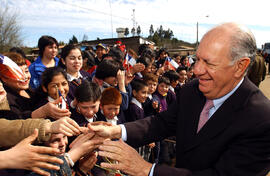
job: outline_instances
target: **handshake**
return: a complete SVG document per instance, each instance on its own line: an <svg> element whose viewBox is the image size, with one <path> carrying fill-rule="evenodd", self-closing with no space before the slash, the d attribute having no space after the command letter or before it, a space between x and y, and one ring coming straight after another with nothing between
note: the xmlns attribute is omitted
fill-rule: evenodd
<svg viewBox="0 0 270 176"><path fill-rule="evenodd" d="M49 170L58 170L60 169L59 165L63 164L63 160L56 156L62 155L66 152L70 156L66 159L71 166L78 161L81 171L86 171L92 168L95 164L97 160L95 153L96 150L98 155L104 157L108 161L112 160L116 162L103 162L99 165L109 171L116 171L120 170L130 175L143 176L148 174L152 166L153 165L143 160L137 152L137 151L128 145L121 139L122 133L122 128L118 125L112 125L109 123L101 121L97 122L89 123L87 127L80 127L75 121L68 117L64 117L53 122L43 119L33 119L10 121L3 119L0 120L7 128L6 132L10 134L10 139L18 139L16 140L7 140L1 145L4 146L16 145L8 150L0 151L0 169L21 169L30 170L40 175L50 175ZM58 137L67 138L64 136L77 136L75 140L69 145L70 149L69 152L65 151L66 147L54 147L47 145L54 137ZM33 132L29 132L24 134L16 132L23 130L19 128L14 128L15 124L19 124L23 127L37 128ZM36 141L40 142L44 142L45 146L32 145ZM121 174L114 172L116 176ZM118 140L109 140L111 139L120 139ZM34 123L37 126L33 126Z"/></svg>
<svg viewBox="0 0 270 176"><path fill-rule="evenodd" d="M122 175L119 170L129 175L140 176L148 176L149 173L152 167L152 164L147 162L138 154L136 150L127 144L121 139L122 133L122 128L118 125L112 125L109 123L100 121L98 122L88 123L88 129L84 131L88 134L92 134L90 141L92 141L94 146L91 150L98 149L98 155L105 158L109 162L103 162L99 165L103 168L110 171L116 175ZM71 151L74 147L74 143L78 143L75 139L70 145ZM120 139L118 140L109 140L111 139ZM85 135L84 133L81 135Z"/></svg>

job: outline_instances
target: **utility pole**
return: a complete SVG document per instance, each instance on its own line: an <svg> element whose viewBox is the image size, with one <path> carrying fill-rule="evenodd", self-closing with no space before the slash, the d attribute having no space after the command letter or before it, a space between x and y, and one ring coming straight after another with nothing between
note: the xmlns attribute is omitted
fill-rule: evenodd
<svg viewBox="0 0 270 176"><path fill-rule="evenodd" d="M113 28L112 15L112 11L111 4L111 0L109 0L110 9L111 23L111 33L113 39Z"/></svg>
<svg viewBox="0 0 270 176"><path fill-rule="evenodd" d="M132 19L133 25L134 30L135 28L135 32L136 34L137 26L137 25L135 17L135 9L133 9Z"/></svg>

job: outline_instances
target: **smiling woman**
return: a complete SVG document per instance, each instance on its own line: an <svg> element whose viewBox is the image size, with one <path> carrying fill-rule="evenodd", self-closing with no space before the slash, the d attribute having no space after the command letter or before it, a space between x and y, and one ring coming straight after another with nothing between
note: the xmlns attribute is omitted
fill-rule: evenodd
<svg viewBox="0 0 270 176"><path fill-rule="evenodd" d="M31 76L27 67L25 59L20 55L16 53L11 52L9 53L5 53L5 56L9 57L12 61L13 61L21 68L23 73L25 77L24 81L19 81L9 78L4 75L0 75L2 82L3 80L4 89L6 90L7 94L7 99L10 106L11 111L12 111L18 115L18 118L22 118L25 119L31 117L32 110L31 99L32 93L29 89L29 84ZM25 104L22 107L21 104Z"/></svg>
<svg viewBox="0 0 270 176"><path fill-rule="evenodd" d="M68 102L70 103L74 98L75 89L85 80L91 80L90 75L89 73L83 70L81 70L83 65L83 61L82 54L80 48L74 45L67 45L62 49L61 56L61 61L58 65L65 69L67 73L67 77L69 84L70 89L67 98Z"/></svg>

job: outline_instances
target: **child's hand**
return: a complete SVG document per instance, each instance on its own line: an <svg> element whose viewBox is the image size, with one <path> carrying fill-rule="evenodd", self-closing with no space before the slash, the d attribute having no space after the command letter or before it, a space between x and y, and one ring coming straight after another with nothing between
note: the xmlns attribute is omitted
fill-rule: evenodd
<svg viewBox="0 0 270 176"><path fill-rule="evenodd" d="M125 71L119 70L118 69L117 76L118 83L122 82L121 83L125 81Z"/></svg>
<svg viewBox="0 0 270 176"><path fill-rule="evenodd" d="M135 74L135 73L143 71L145 69L145 65L141 63L137 63L134 65L133 66L130 71L132 73L130 74Z"/></svg>
<svg viewBox="0 0 270 176"><path fill-rule="evenodd" d="M41 107L43 112L46 116L47 117L51 117L55 119L59 119L63 117L67 117L68 115L68 118L71 114L71 112L67 109L60 109L57 105L60 103L58 102L62 102L62 97L58 97L60 98L58 99L53 102L49 102Z"/></svg>
<svg viewBox="0 0 270 176"><path fill-rule="evenodd" d="M152 107L155 109L157 109L159 105L158 102L159 101L153 101L152 103Z"/></svg>
<svg viewBox="0 0 270 176"><path fill-rule="evenodd" d="M165 72L165 69L163 65L162 67L161 67L157 70L156 75L160 76L161 75Z"/></svg>
<svg viewBox="0 0 270 176"><path fill-rule="evenodd" d="M149 144L148 145L152 150L155 146L155 143L154 142Z"/></svg>
<svg viewBox="0 0 270 176"><path fill-rule="evenodd" d="M83 157L83 158L79 160L79 166L80 170L84 172L85 173L86 173L93 168L97 161L97 158L95 153L92 153L88 154L89 155Z"/></svg>
<svg viewBox="0 0 270 176"><path fill-rule="evenodd" d="M120 91L126 93L125 84L125 71L119 70L118 69L117 76L118 86Z"/></svg>

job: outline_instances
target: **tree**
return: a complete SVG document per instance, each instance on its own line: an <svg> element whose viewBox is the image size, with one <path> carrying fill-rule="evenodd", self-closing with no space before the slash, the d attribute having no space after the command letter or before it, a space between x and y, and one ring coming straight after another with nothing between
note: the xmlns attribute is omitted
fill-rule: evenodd
<svg viewBox="0 0 270 176"><path fill-rule="evenodd" d="M136 31L134 27L133 27L131 31L133 37L134 36L135 36Z"/></svg>
<svg viewBox="0 0 270 176"><path fill-rule="evenodd" d="M154 32L153 25L151 24L149 31L149 35L152 36L153 36Z"/></svg>
<svg viewBox="0 0 270 176"><path fill-rule="evenodd" d="M129 28L126 27L125 30L124 34L126 38L129 34Z"/></svg>
<svg viewBox="0 0 270 176"><path fill-rule="evenodd" d="M88 40L88 36L85 34L84 33L82 40L82 42L84 42Z"/></svg>
<svg viewBox="0 0 270 176"><path fill-rule="evenodd" d="M69 44L77 44L78 42L78 40L75 36L74 34L70 40L69 39Z"/></svg>
<svg viewBox="0 0 270 176"><path fill-rule="evenodd" d="M157 29L157 33L160 38L164 38L164 32L163 27L164 26L160 25L160 28Z"/></svg>
<svg viewBox="0 0 270 176"><path fill-rule="evenodd" d="M59 46L64 45L65 45L64 41L60 41L58 42Z"/></svg>
<svg viewBox="0 0 270 176"><path fill-rule="evenodd" d="M140 36L141 32L140 24L137 28L137 35Z"/></svg>
<svg viewBox="0 0 270 176"><path fill-rule="evenodd" d="M3 4L1 1L0 16L0 53L2 53L8 51L9 48L16 46L21 46L22 44L21 26L20 26L18 22L19 14L15 12L12 12L6 4Z"/></svg>
<svg viewBox="0 0 270 176"><path fill-rule="evenodd" d="M164 36L162 36L166 39L173 39L171 38L175 35L173 35L173 31L169 29L164 31L163 30Z"/></svg>

